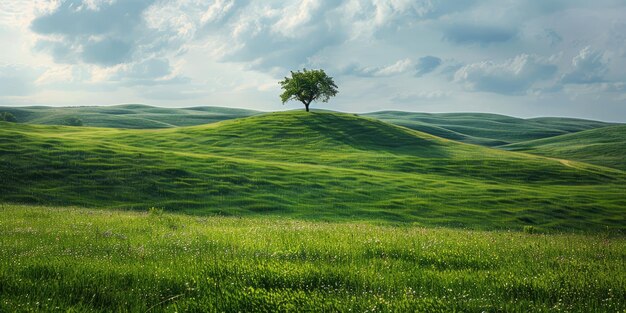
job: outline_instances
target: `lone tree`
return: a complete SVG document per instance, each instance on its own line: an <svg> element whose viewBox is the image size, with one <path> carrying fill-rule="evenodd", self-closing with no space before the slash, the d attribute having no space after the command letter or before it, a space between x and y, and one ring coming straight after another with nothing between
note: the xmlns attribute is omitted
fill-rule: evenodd
<svg viewBox="0 0 626 313"><path fill-rule="evenodd" d="M326 75L326 73L322 70L309 70L303 69L303 71L291 72L291 78L287 77L279 83L284 91L280 96L283 104L290 100L296 100L302 102L305 106L307 112L309 112L309 106L311 102L316 101L328 102L329 99L338 93L337 87L332 78Z"/></svg>

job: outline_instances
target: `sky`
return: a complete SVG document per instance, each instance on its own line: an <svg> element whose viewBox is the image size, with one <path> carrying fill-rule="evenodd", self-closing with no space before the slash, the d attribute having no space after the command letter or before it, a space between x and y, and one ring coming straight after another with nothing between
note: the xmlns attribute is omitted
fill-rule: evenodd
<svg viewBox="0 0 626 313"><path fill-rule="evenodd" d="M50 105L54 106L103 105L139 103L165 107L220 106L272 111L298 108L303 105L295 102L281 104L279 81L293 70L323 68L339 87L339 94L327 103L312 104L312 107L349 112L396 110L419 112L488 112L522 117L563 116L622 122L626 122L626 0L346 0L258 0L0 0L0 106Z"/></svg>

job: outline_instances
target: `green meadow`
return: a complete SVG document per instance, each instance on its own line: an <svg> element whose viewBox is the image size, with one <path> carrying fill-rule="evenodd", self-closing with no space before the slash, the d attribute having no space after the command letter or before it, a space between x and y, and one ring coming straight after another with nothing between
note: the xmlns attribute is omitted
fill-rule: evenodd
<svg viewBox="0 0 626 313"><path fill-rule="evenodd" d="M267 113L211 108L167 109L144 106L121 106L105 108L40 109L31 107L14 114L20 123L0 123L0 312L66 311L129 312L298 312L302 311L351 312L622 312L626 311L626 185L623 127L600 122L559 118L519 119L487 114L434 115L388 112L361 115L319 111ZM70 115L83 119L85 127L57 125ZM108 119L94 124L105 113Z"/></svg>
<svg viewBox="0 0 626 313"><path fill-rule="evenodd" d="M411 226L388 226L357 222L341 223L311 222L288 218L224 217L202 217L165 213L158 210L136 212L8 205L0 206L0 312L34 311L231 312L300 312L304 311L405 312L621 312L626 309L626 241L623 236L562 234L551 235L504 231L477 231Z"/></svg>

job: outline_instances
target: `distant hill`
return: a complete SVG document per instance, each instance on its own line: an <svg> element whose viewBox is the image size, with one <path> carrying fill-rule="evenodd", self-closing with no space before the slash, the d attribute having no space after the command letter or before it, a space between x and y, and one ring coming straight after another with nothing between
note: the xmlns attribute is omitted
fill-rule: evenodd
<svg viewBox="0 0 626 313"><path fill-rule="evenodd" d="M626 125L620 125L589 130L571 134L513 144L501 148L514 151L522 151L535 154L558 158L574 160L626 170Z"/></svg>
<svg viewBox="0 0 626 313"><path fill-rule="evenodd" d="M391 111L382 111L362 115L448 139L491 147L500 146L525 141L556 136L591 129L609 126L614 124L596 121L568 118L542 118L524 119L495 114L473 113L446 113L438 114ZM80 118L85 126L142 129L165 128L206 124L219 121L250 116L263 113L258 111L217 107L165 108L134 104L111 106L63 107L0 107L0 112L8 111L14 114L21 123L53 125L64 125L67 119L73 117ZM319 112L333 112L331 111L315 110Z"/></svg>
<svg viewBox="0 0 626 313"><path fill-rule="evenodd" d="M137 104L126 104L128 105L102 106L56 107L35 106L31 107L0 107L0 112L9 112L16 116L18 122L34 124L55 125L63 125L68 118L75 117L81 119L84 126L143 129L178 127L211 123L223 120L244 117L257 114L260 112L250 110L219 107L164 108Z"/></svg>
<svg viewBox="0 0 626 313"><path fill-rule="evenodd" d="M364 116L374 117L381 120L445 138L463 142L493 147L519 142L542 138L546 138L585 130L614 125L610 123L580 119L568 118L539 118L525 119L495 114L477 113L417 113L393 111L383 111L365 114Z"/></svg>
<svg viewBox="0 0 626 313"><path fill-rule="evenodd" d="M485 229L519 229L528 225L546 229L591 231L609 228L626 229L624 215L626 174L620 171L573 161L569 162L456 142L373 119L350 114L292 111L266 114L196 126L146 130L34 125L0 122L0 202L28 203L146 210L152 206L195 214L251 215L264 214L321 220L356 220L411 223Z"/></svg>

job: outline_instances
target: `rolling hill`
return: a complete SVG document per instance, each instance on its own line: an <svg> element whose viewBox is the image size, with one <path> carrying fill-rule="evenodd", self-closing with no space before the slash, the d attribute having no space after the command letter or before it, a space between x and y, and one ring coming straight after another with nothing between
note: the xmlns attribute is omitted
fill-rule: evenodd
<svg viewBox="0 0 626 313"><path fill-rule="evenodd" d="M502 148L513 151L522 151L535 154L558 158L574 160L626 170L626 125L621 125L589 130L571 134L564 135L503 146Z"/></svg>
<svg viewBox="0 0 626 313"><path fill-rule="evenodd" d="M4 123L0 127L0 202L80 206L144 210L153 207L196 214L251 215L276 215L318 220L361 220L387 222L412 222L421 225L438 225L484 229L518 229L527 226L556 230L574 230L625 229L625 172L576 162L568 162L456 142L373 119L347 114L292 111L266 114L197 126L147 130L33 125Z"/></svg>
<svg viewBox="0 0 626 313"><path fill-rule="evenodd" d="M244 117L257 114L260 112L250 110L214 107L169 108L165 108L136 104L125 104L127 105L104 106L56 107L39 106L29 107L0 107L0 112L9 112L16 116L18 122L22 123L52 125L64 125L67 119L74 117L81 119L85 126L141 129L164 128L204 124L229 119Z"/></svg>
<svg viewBox="0 0 626 313"><path fill-rule="evenodd" d="M363 115L373 117L391 123L445 138L468 143L492 147L500 146L518 142L550 137L613 125L615 124L589 120L570 118L556 118L552 117L524 119L501 115L481 113L417 113L393 111L382 111Z"/></svg>
<svg viewBox="0 0 626 313"><path fill-rule="evenodd" d="M524 119L501 115L480 113L445 113L439 114L390 111L381 111L362 115L448 139L485 146L494 147L536 139L552 137L575 132L614 125L610 123L570 118L542 118ZM135 104L99 107L2 107L0 112L10 112L15 115L20 123L52 125L64 125L67 119L73 117L80 118L85 126L142 129L164 128L199 125L225 120L250 116L263 113L258 111L215 107L164 108Z"/></svg>

